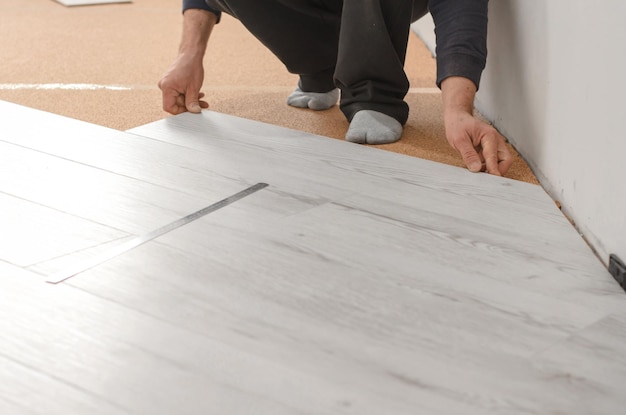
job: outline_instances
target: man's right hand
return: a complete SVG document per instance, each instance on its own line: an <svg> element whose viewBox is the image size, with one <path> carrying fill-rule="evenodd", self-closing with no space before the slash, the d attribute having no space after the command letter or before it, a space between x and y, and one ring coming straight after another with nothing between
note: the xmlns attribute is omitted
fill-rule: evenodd
<svg viewBox="0 0 626 415"><path fill-rule="evenodd" d="M188 56L183 52L176 59L159 82L158 85L162 92L163 108L166 112L176 115L188 111L194 113L199 113L202 108L210 107L206 101L200 100L205 96L200 91L203 81L204 75L204 71L202 63L202 57L196 58Z"/></svg>
<svg viewBox="0 0 626 415"><path fill-rule="evenodd" d="M187 9L183 15L183 23L182 38L178 56L159 82L158 85L162 92L163 108L166 112L176 115L188 111L194 113L199 113L201 109L210 107L206 101L200 100L205 96L200 91L204 77L203 59L211 32L217 21L217 16L205 10L197 9Z"/></svg>

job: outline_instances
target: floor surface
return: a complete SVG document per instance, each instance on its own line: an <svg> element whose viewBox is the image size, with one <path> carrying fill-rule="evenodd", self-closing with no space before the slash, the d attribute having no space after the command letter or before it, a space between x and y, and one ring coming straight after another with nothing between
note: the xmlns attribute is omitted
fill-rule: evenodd
<svg viewBox="0 0 626 415"><path fill-rule="evenodd" d="M464 169L209 111L199 115L183 114L123 132L0 101L3 116L0 152L0 414L419 414L618 414L626 405L622 387L626 380L626 301L622 290L539 186L504 178L469 173ZM45 283L48 277L231 196L258 183L269 186L57 284Z"/></svg>

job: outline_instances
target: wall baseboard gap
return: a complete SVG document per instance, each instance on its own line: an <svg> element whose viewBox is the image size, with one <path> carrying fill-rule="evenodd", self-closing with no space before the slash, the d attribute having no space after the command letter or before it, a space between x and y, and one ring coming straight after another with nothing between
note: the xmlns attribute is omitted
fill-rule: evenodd
<svg viewBox="0 0 626 415"><path fill-rule="evenodd" d="M626 291L626 266L622 260L615 254L611 254L610 257L609 267L609 271L624 290Z"/></svg>

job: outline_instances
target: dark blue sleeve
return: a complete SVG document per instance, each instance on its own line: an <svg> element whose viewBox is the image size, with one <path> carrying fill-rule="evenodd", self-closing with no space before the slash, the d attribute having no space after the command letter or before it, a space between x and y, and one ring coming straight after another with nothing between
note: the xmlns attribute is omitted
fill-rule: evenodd
<svg viewBox="0 0 626 415"><path fill-rule="evenodd" d="M217 16L218 22L219 22L221 15L221 11L212 8L208 6L204 0L182 0L182 8L183 12L188 9L200 9L209 11L213 13Z"/></svg>
<svg viewBox="0 0 626 415"><path fill-rule="evenodd" d="M487 53L487 24L488 0L430 0L429 7L435 24L437 65L437 85L440 87L443 80L451 76L461 76L472 80L478 89L480 83L480 79L486 63Z"/></svg>

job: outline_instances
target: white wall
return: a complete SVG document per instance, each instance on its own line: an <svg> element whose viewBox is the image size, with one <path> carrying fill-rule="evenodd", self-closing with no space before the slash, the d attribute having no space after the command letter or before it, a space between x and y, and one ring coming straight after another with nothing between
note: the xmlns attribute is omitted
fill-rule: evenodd
<svg viewBox="0 0 626 415"><path fill-rule="evenodd" d="M565 213L574 220L577 227L606 264L610 253L615 253L626 262L626 45L626 0L617 0L490 0L488 61L477 100L477 107L513 144L527 161L549 194L561 203ZM433 48L432 21L425 20L414 27L417 32L427 34L425 39Z"/></svg>

